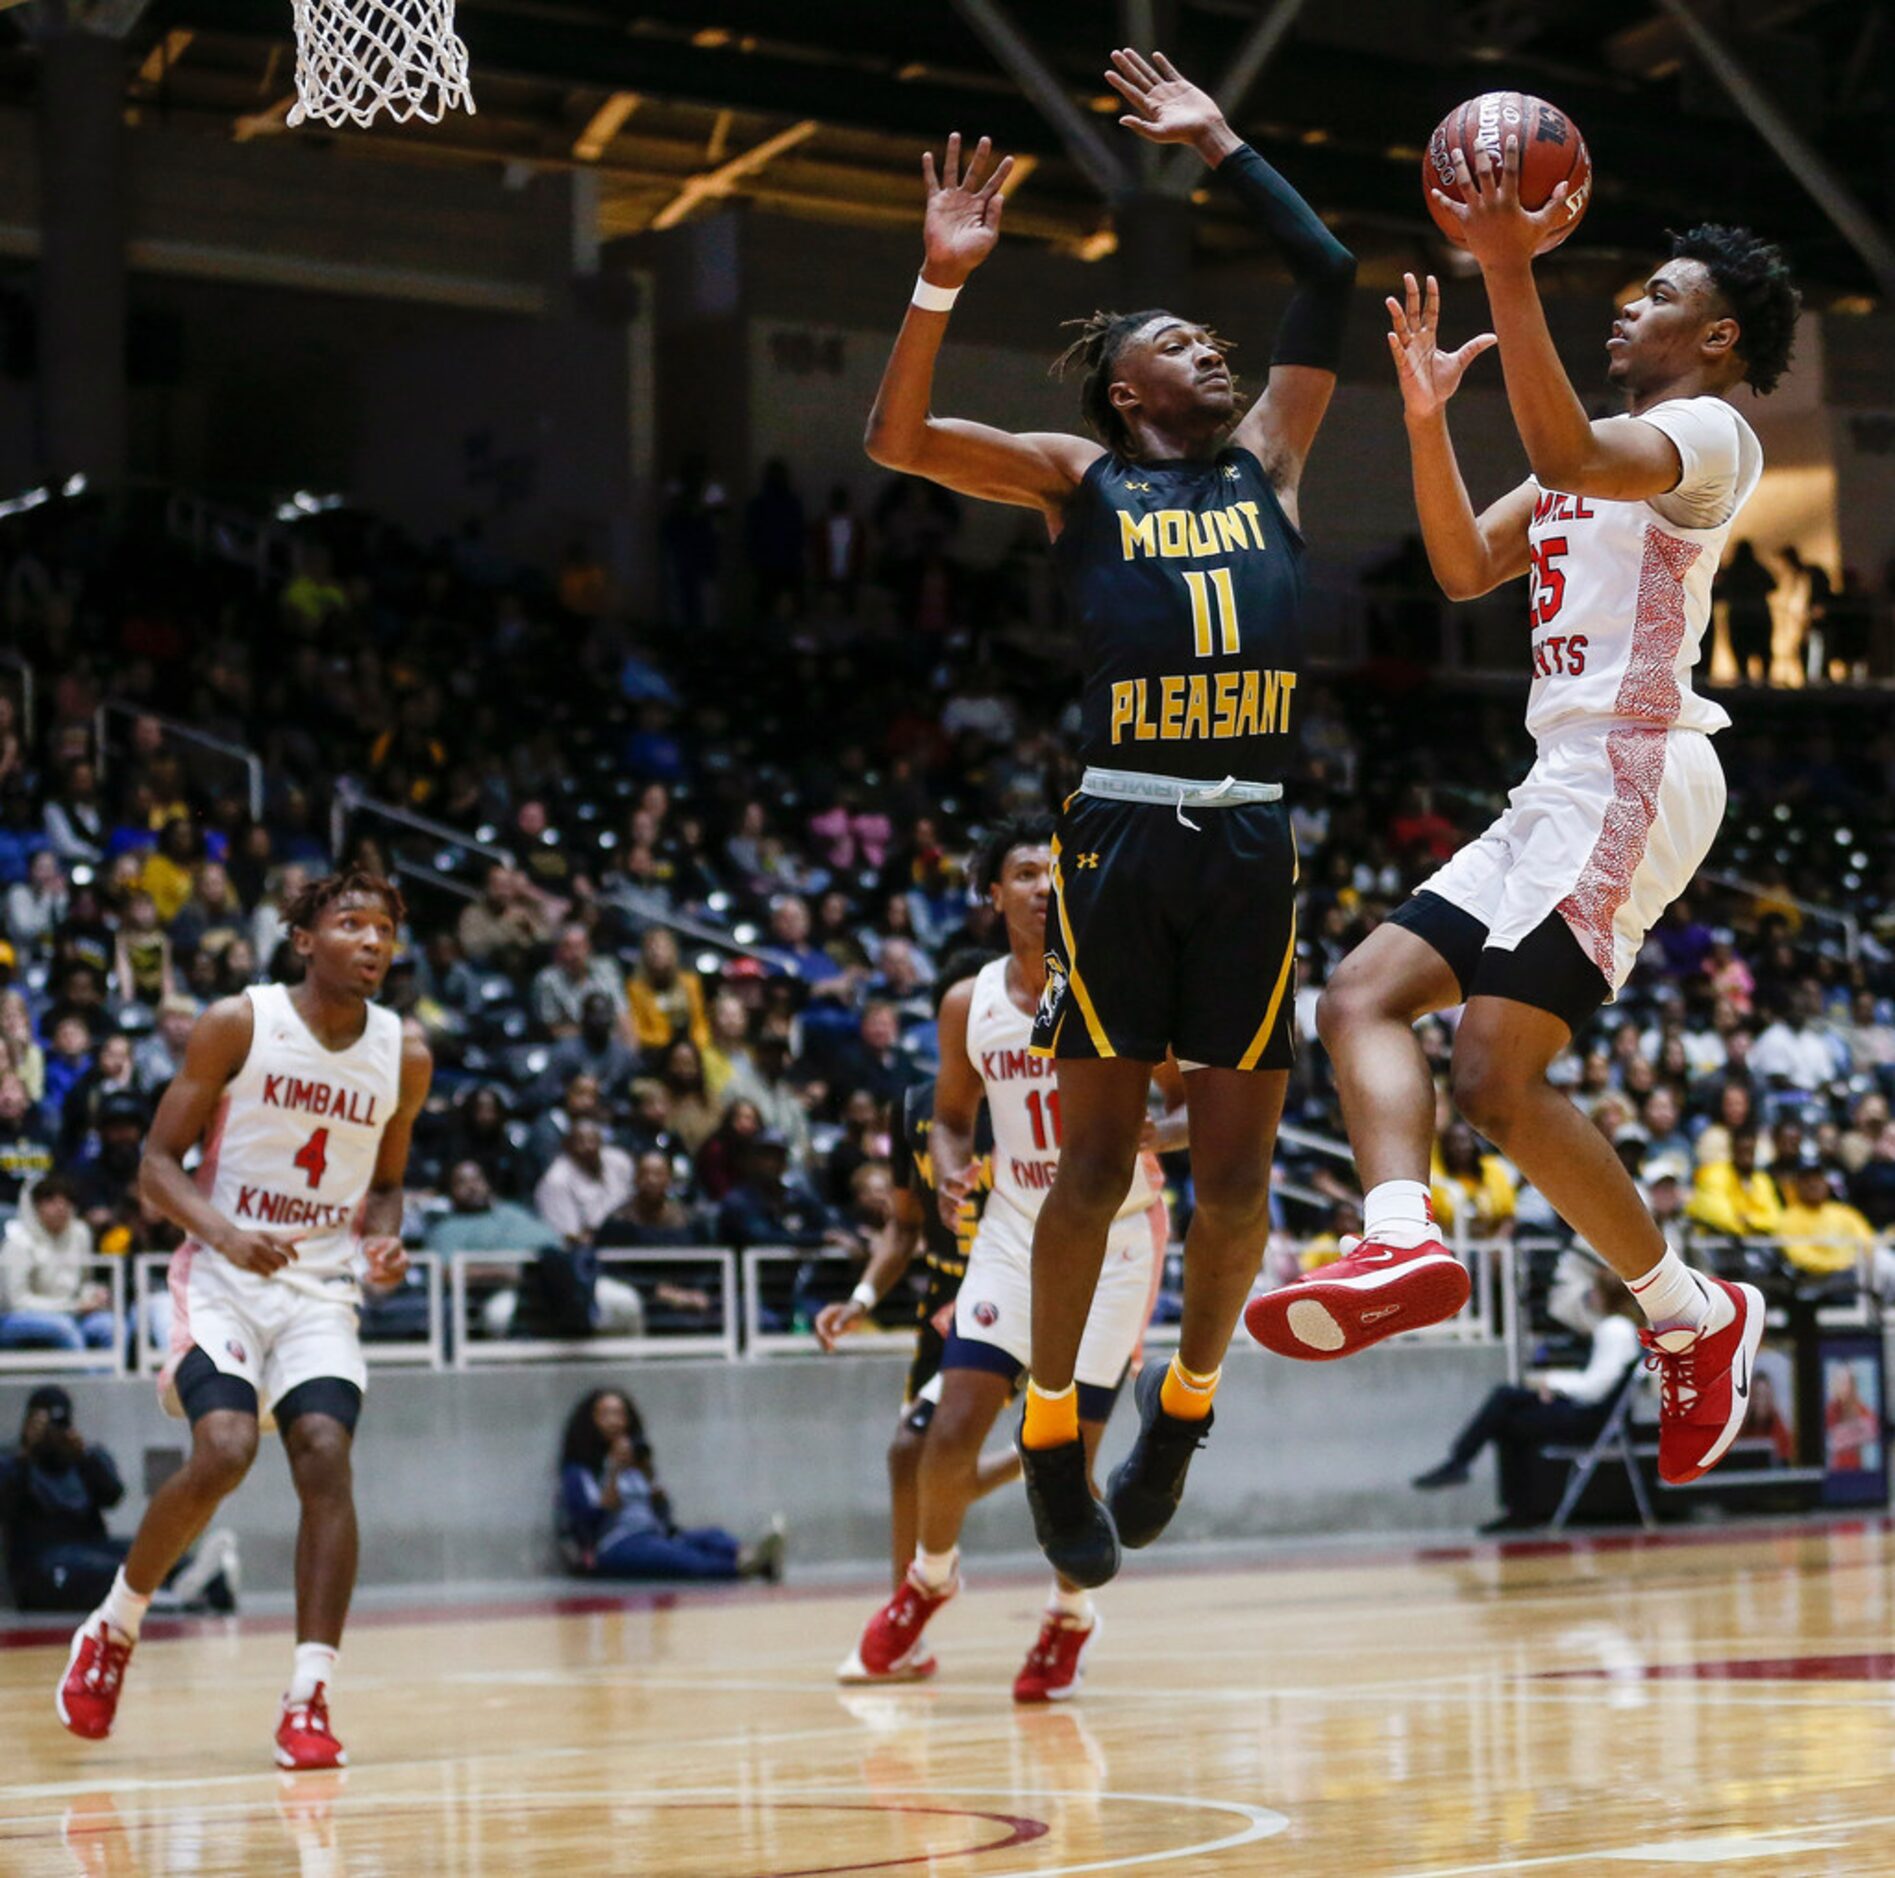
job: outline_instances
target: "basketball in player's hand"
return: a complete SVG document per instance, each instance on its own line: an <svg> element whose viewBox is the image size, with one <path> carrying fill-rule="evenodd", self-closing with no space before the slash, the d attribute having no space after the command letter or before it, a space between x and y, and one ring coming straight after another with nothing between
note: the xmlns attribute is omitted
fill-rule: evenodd
<svg viewBox="0 0 1895 1878"><path fill-rule="evenodd" d="M1459 219L1432 194L1437 189L1457 202L1466 200L1453 163L1456 149L1464 153L1470 172L1478 173L1478 159L1484 154L1498 172L1508 137L1518 138L1520 150L1519 199L1527 210L1543 209L1559 182L1568 185L1563 210L1536 251L1546 253L1568 238L1583 218L1591 196L1591 164L1585 140L1572 120L1556 107L1537 97L1512 91L1486 93L1457 106L1434 130L1422 162L1424 201L1441 232L1458 247L1467 245Z"/></svg>

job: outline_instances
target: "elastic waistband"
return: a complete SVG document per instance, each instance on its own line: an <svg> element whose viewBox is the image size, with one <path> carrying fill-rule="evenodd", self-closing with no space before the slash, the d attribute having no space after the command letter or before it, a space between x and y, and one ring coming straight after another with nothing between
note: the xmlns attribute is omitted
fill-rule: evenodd
<svg viewBox="0 0 1895 1878"><path fill-rule="evenodd" d="M1218 783L1088 765L1079 786L1083 794L1109 799L1160 803L1178 808L1222 807L1281 801L1285 792L1282 784L1244 781L1229 777Z"/></svg>

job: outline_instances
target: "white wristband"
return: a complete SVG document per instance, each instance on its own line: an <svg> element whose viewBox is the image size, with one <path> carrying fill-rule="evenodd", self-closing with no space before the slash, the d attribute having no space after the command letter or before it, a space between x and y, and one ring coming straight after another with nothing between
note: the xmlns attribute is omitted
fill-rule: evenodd
<svg viewBox="0 0 1895 1878"><path fill-rule="evenodd" d="M918 274L910 303L921 309L936 312L946 312L952 308L961 290L959 287L947 288L934 285Z"/></svg>
<svg viewBox="0 0 1895 1878"><path fill-rule="evenodd" d="M866 1312L873 1311L881 1301L873 1286L865 1281L857 1285L852 1292L850 1301Z"/></svg>

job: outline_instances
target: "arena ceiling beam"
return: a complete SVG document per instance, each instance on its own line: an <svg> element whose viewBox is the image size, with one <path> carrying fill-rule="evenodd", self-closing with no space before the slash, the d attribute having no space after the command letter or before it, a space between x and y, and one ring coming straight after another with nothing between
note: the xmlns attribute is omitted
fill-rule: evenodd
<svg viewBox="0 0 1895 1878"><path fill-rule="evenodd" d="M1895 300L1895 246L1814 146L1799 131L1716 32L1700 18L1686 0L1658 0L1699 57L1778 156L1868 266L1884 294Z"/></svg>

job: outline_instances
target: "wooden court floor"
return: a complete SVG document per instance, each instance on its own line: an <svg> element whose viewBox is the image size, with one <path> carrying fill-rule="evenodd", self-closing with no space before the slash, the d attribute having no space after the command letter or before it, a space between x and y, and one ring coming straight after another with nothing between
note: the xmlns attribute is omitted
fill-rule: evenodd
<svg viewBox="0 0 1895 1878"><path fill-rule="evenodd" d="M1082 1698L1055 1710L1015 1711L1007 1687L1037 1620L1038 1578L980 1575L934 1626L942 1672L931 1687L847 1692L830 1680L877 1589L722 1593L369 1615L351 1631L334 1713L354 1763L343 1775L279 1777L267 1752L289 1641L281 1622L175 1626L141 1645L113 1740L91 1747L64 1736L51 1709L63 1644L8 1631L0 1657L0 1874L286 1873L311 1878L430 1874L633 1873L659 1878L830 1878L843 1873L979 1878L1100 1872L1438 1878L1497 1873L1895 1874L1895 1534L1882 1521L1612 1543L1281 1557L1242 1570L1137 1560L1102 1596L1105 1623Z"/></svg>

